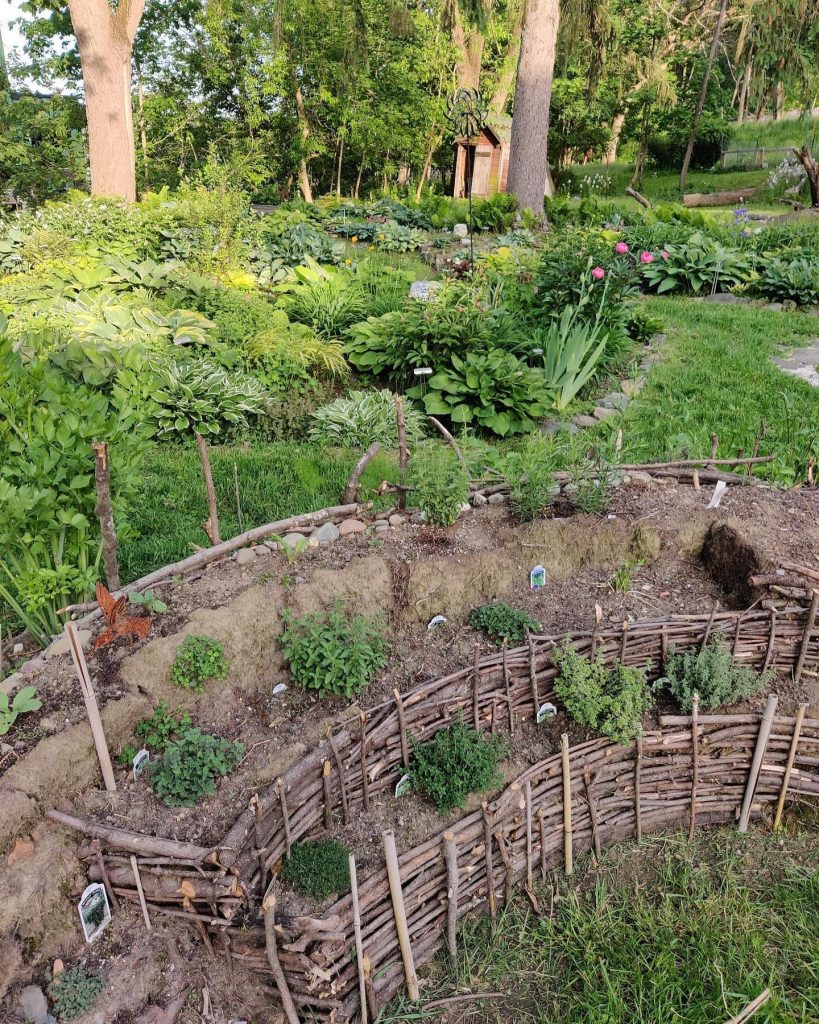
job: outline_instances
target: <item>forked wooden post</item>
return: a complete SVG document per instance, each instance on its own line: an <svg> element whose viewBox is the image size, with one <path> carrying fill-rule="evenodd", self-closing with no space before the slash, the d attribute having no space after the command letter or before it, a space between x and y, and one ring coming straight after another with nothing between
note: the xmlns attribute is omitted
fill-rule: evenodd
<svg viewBox="0 0 819 1024"><path fill-rule="evenodd" d="M696 822L697 804L697 794L699 774L699 695L695 693L692 698L692 775L689 832L689 841L693 840L694 831Z"/></svg>
<svg viewBox="0 0 819 1024"><path fill-rule="evenodd" d="M331 763L328 759L323 762L322 775L322 779L324 803L324 819L325 829L329 830L332 826L332 799L330 783L330 777L332 769Z"/></svg>
<svg viewBox="0 0 819 1024"><path fill-rule="evenodd" d="M142 885L140 873L136 856L132 854L130 856L130 864L134 878L138 896L142 912L146 930L152 930L152 926Z"/></svg>
<svg viewBox="0 0 819 1024"><path fill-rule="evenodd" d="M206 527L206 532L213 546L221 543L218 513L218 508L212 475L208 449L205 440L199 432L194 431L201 461L209 510L209 517Z"/></svg>
<svg viewBox="0 0 819 1024"><path fill-rule="evenodd" d="M814 589L803 635L803 639L797 663L794 672L794 683L799 684L809 650L811 638L819 609L819 589Z"/></svg>
<svg viewBox="0 0 819 1024"><path fill-rule="evenodd" d="M762 717L743 802L740 814L738 829L741 833L747 832L753 799L774 717L779 697L775 695L769 695L766 706Z"/></svg>
<svg viewBox="0 0 819 1024"><path fill-rule="evenodd" d="M568 734L562 733L561 738L563 796L564 863L565 873L570 876L573 872L572 808L572 799L570 765L569 740Z"/></svg>
<svg viewBox="0 0 819 1024"><path fill-rule="evenodd" d="M783 777L782 785L777 804L773 827L775 831L780 827L791 774L795 761L805 714L808 704L802 702L798 709L795 722L787 761Z"/></svg>
<svg viewBox="0 0 819 1024"><path fill-rule="evenodd" d="M354 855L349 853L349 871L351 883L352 908L356 955L356 959L359 982L359 991L361 1024L368 1024L366 982L362 934L356 864Z"/></svg>
<svg viewBox="0 0 819 1024"><path fill-rule="evenodd" d="M401 879L394 834L392 830L386 830L382 836L395 924L399 942L408 994L411 1001L416 1002L419 998L419 991L403 895Z"/></svg>
<svg viewBox="0 0 819 1024"><path fill-rule="evenodd" d="M487 880L487 897L490 916L493 920L496 915L496 902L493 858L492 839L491 820L488 808L488 802L483 802L482 807L484 830L484 847L485 865Z"/></svg>
<svg viewBox="0 0 819 1024"><path fill-rule="evenodd" d="M83 651L73 623L67 621L65 628L73 660L81 688L91 731L100 766L106 791L113 792L117 789L98 705Z"/></svg>
<svg viewBox="0 0 819 1024"><path fill-rule="evenodd" d="M540 705L537 679L535 645L532 637L527 629L527 641L529 652L529 671L530 685L533 703L533 713L536 723Z"/></svg>
<svg viewBox="0 0 819 1024"><path fill-rule="evenodd" d="M532 803L531 782L527 780L525 788L526 816L526 855L527 877L527 887L531 891L533 884L533 843L532 820Z"/></svg>
<svg viewBox="0 0 819 1024"><path fill-rule="evenodd" d="M449 955L452 965L456 965L457 957L457 925L459 890L459 880L456 838L454 832L446 831L443 836L444 853L447 871L447 942Z"/></svg>
<svg viewBox="0 0 819 1024"><path fill-rule="evenodd" d="M286 976L281 964L278 954L275 924L275 911L276 899L270 888L265 896L262 906L264 918L265 940L268 961L281 1001L285 1017L289 1024L300 1024L298 1014L289 987Z"/></svg>

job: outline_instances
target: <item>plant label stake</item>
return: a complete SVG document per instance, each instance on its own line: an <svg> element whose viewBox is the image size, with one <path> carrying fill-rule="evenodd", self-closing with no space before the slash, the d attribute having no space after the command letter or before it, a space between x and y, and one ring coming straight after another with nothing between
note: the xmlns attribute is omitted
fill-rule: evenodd
<svg viewBox="0 0 819 1024"><path fill-rule="evenodd" d="M150 753L147 748L143 748L134 756L132 763L133 777L135 781L147 770L150 759Z"/></svg>
<svg viewBox="0 0 819 1024"><path fill-rule="evenodd" d="M546 702L538 708L536 720L537 724L540 724L548 718L555 716L557 713L557 708L552 702Z"/></svg>
<svg viewBox="0 0 819 1024"><path fill-rule="evenodd" d="M93 943L111 921L112 917L107 895L104 885L100 883L92 883L83 892L78 904L78 910L85 939L88 944Z"/></svg>
<svg viewBox="0 0 819 1024"><path fill-rule="evenodd" d="M410 778L408 774L404 774L399 780L395 788L394 794L396 798L400 797L410 791Z"/></svg>
<svg viewBox="0 0 819 1024"><path fill-rule="evenodd" d="M531 590L538 590L545 586L546 582L546 570L544 566L540 565L536 565L531 571L529 580Z"/></svg>

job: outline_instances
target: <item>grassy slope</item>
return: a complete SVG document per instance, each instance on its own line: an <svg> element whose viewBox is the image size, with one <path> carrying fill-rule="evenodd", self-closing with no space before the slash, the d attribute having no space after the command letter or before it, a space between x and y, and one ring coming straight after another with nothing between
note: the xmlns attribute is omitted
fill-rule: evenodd
<svg viewBox="0 0 819 1024"><path fill-rule="evenodd" d="M696 302L686 299L654 299L652 310L666 322L667 337L661 362L652 369L645 389L627 410L622 423L625 460L642 461L680 456L685 450L698 457L710 451L710 433L719 434L721 456L730 457L743 447L750 453L762 416L770 433L762 442L762 454L776 453L775 476L782 483L790 483L797 472L803 479L809 451L819 455L819 390L783 373L768 360L780 343L796 347L819 334L819 319L810 315L768 312L757 308Z"/></svg>
<svg viewBox="0 0 819 1024"><path fill-rule="evenodd" d="M606 850L598 873L584 857L570 884L562 873L554 873L559 896L549 917L550 890L537 892L544 912L539 917L522 895L500 916L493 933L486 918L469 919L462 928L457 972L450 972L439 959L424 999L466 984L474 990L510 992L506 999L486 1003L471 1020L530 1022L541 1024L718 1024L737 1013L766 987L772 988L772 1000L753 1019L761 1024L814 1024L819 1018L819 874L815 868L815 829L777 840L764 833L740 836L728 829L701 833L690 846L681 834L646 839L641 846L626 844ZM398 1001L385 1015L383 1024L420 1019Z"/></svg>
<svg viewBox="0 0 819 1024"><path fill-rule="evenodd" d="M757 187L766 185L769 171L765 169L748 171L732 171L720 172L695 170L689 173L686 191L708 193L725 190ZM679 171L649 170L646 174L640 191L652 201L664 203L680 202ZM612 180L610 191L613 196L620 196L630 181L634 165L619 162L613 165L590 164L583 167L576 166L572 169L578 181L584 176L599 174Z"/></svg>
<svg viewBox="0 0 819 1024"><path fill-rule="evenodd" d="M238 533L233 480L233 463L237 465L245 530L282 518L336 504L360 453L332 451L318 452L314 446L278 443L254 445L227 445L211 449L211 461L220 512L221 535L224 540ZM145 461L140 499L129 518L133 536L121 542L119 553L121 574L125 583L192 553L193 546L208 543L200 525L208 516L201 467L195 445L183 447L165 445L152 449ZM362 477L365 488L393 475L390 461L379 454Z"/></svg>

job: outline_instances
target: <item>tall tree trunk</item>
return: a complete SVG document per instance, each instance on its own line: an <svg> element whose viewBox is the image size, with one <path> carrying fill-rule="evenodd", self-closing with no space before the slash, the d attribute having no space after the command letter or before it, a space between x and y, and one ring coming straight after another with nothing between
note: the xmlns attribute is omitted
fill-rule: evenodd
<svg viewBox="0 0 819 1024"><path fill-rule="evenodd" d="M114 11L106 0L69 0L69 10L78 46L82 70L88 134L92 193L96 195L120 196L130 201L136 200L135 149L131 95L131 65L132 43L143 12L144 0L122 0Z"/></svg>
<svg viewBox="0 0 819 1024"><path fill-rule="evenodd" d="M338 152L338 160L336 184L336 196L340 199L342 194L341 190L342 184L342 169L344 149L344 142L343 131L339 133Z"/></svg>
<svg viewBox="0 0 819 1024"><path fill-rule="evenodd" d="M784 84L781 79L776 82L775 93L774 120L777 121L781 120L784 112L785 100L785 95Z"/></svg>
<svg viewBox="0 0 819 1024"><path fill-rule="evenodd" d="M365 166L366 150L363 150L362 153L355 184L353 194L354 199L358 200L359 196L361 183Z"/></svg>
<svg viewBox="0 0 819 1024"><path fill-rule="evenodd" d="M559 0L529 0L525 16L515 90L508 179L508 190L516 195L519 209L529 208L539 217L544 217L544 196L549 175L548 146L549 113L560 13Z"/></svg>
<svg viewBox="0 0 819 1024"><path fill-rule="evenodd" d="M460 9L456 2L454 14L453 42L459 52L459 56L455 69L456 78L458 87L479 89L482 64L482 60L484 45L484 35L477 27L466 29Z"/></svg>
<svg viewBox="0 0 819 1024"><path fill-rule="evenodd" d="M737 117L737 124L741 126L745 120L749 92L752 72L752 63L750 57L745 66L739 95Z"/></svg>
<svg viewBox="0 0 819 1024"><path fill-rule="evenodd" d="M606 150L603 156L603 164L610 165L616 162L619 144L625 122L626 116L626 112L619 112L614 117L612 121L611 132L611 136L607 144Z"/></svg>
<svg viewBox="0 0 819 1024"><path fill-rule="evenodd" d="M522 9L512 28L506 54L500 70L495 90L489 108L496 114L504 114L513 86L520 52L522 33L522 19L523 13Z"/></svg>
<svg viewBox="0 0 819 1024"><path fill-rule="evenodd" d="M303 93L294 68L292 74L294 89L294 98L298 121L302 139L302 154L300 158L298 177L300 190L303 198L306 202L312 203L313 198L307 162L308 143L310 136L310 127L306 112Z"/></svg>
<svg viewBox="0 0 819 1024"><path fill-rule="evenodd" d="M710 75L720 42L729 0L722 0L705 70L693 117L691 130L680 176L680 191L684 191L686 186L687 178L697 134L697 130L707 96Z"/></svg>
<svg viewBox="0 0 819 1024"><path fill-rule="evenodd" d="M806 144L800 149L794 149L793 152L804 168L807 176L811 200L811 206L814 208L819 208L819 164L812 154L809 146Z"/></svg>

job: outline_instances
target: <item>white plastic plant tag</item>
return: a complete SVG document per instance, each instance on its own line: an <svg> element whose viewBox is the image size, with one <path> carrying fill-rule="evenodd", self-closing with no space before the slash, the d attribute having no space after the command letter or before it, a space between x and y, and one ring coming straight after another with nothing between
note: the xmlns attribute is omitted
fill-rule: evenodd
<svg viewBox="0 0 819 1024"><path fill-rule="evenodd" d="M135 755L132 762L133 776L135 781L146 771L150 760L150 753L148 749L144 748Z"/></svg>
<svg viewBox="0 0 819 1024"><path fill-rule="evenodd" d="M546 582L546 570L544 566L540 565L536 565L530 572L530 590L536 590L545 586Z"/></svg>
<svg viewBox="0 0 819 1024"><path fill-rule="evenodd" d="M557 708L552 702L546 702L539 707L536 718L538 725L548 718L555 716L557 713Z"/></svg>
<svg viewBox="0 0 819 1024"><path fill-rule="evenodd" d="M427 376L431 375L433 371L431 367L421 367L413 369L413 375L420 377Z"/></svg>
<svg viewBox="0 0 819 1024"><path fill-rule="evenodd" d="M272 694L274 696L280 696L286 692L287 688L286 684L280 683L273 687Z"/></svg>
<svg viewBox="0 0 819 1024"><path fill-rule="evenodd" d="M716 509L720 504L721 500L728 488L728 484L724 481L718 481L715 486L712 496L707 506L708 509Z"/></svg>
<svg viewBox="0 0 819 1024"><path fill-rule="evenodd" d="M87 943L92 943L111 921L111 912L105 887L100 883L91 883L83 892L78 904L78 910L85 939Z"/></svg>
<svg viewBox="0 0 819 1024"><path fill-rule="evenodd" d="M427 626L428 631L436 629L439 626L447 622L447 618L443 614L438 614L432 618L429 622Z"/></svg>
<svg viewBox="0 0 819 1024"><path fill-rule="evenodd" d="M394 794L396 798L400 797L409 791L410 787L410 778L408 774L404 774L399 780L395 788Z"/></svg>

